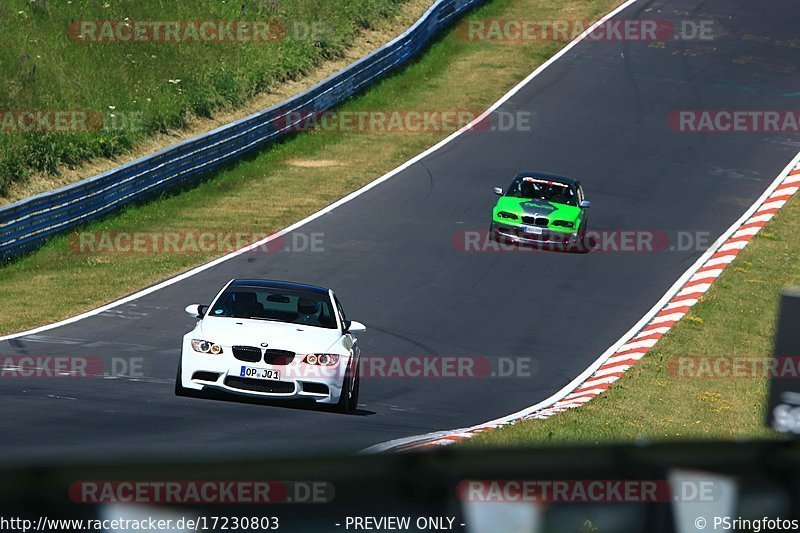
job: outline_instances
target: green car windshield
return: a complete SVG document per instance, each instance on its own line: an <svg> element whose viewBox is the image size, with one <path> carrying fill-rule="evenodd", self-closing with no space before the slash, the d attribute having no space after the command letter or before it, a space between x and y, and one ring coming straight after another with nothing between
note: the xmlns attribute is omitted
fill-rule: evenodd
<svg viewBox="0 0 800 533"><path fill-rule="evenodd" d="M551 202L573 206L577 206L577 196L573 188L569 185L545 179L521 176L516 178L511 185L506 195L512 197L543 200Z"/></svg>

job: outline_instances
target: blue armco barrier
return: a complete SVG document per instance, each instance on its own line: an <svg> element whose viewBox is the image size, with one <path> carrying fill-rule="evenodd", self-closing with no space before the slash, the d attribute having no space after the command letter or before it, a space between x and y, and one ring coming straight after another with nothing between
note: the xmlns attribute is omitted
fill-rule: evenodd
<svg viewBox="0 0 800 533"><path fill-rule="evenodd" d="M229 160L293 132L300 118L332 108L418 55L434 36L465 11L486 0L438 0L409 30L389 43L308 90L273 107L96 176L57 190L35 196L0 208L0 258L7 260L38 247L49 237L112 212L128 203L155 193L194 183L203 175Z"/></svg>

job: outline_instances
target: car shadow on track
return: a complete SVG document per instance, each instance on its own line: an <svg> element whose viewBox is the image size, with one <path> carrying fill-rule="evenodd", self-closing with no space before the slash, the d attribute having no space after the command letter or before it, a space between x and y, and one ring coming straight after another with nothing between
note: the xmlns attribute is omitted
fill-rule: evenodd
<svg viewBox="0 0 800 533"><path fill-rule="evenodd" d="M521 252L546 253L581 254L586 254L598 247L598 242L596 238L592 237L587 237L581 243L570 245L564 245L549 243L535 244L537 243L524 243L516 242L506 239L500 239L496 241L499 245L507 248L501 248L502 251Z"/></svg>

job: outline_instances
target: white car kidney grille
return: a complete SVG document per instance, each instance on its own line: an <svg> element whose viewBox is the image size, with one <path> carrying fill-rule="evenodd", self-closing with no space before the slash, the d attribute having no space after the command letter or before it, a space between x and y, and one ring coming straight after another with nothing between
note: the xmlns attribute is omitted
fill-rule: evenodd
<svg viewBox="0 0 800 533"><path fill-rule="evenodd" d="M232 346L232 350L234 357L242 361L251 362L257 362L261 361L262 357L262 351L259 347L245 346Z"/></svg>

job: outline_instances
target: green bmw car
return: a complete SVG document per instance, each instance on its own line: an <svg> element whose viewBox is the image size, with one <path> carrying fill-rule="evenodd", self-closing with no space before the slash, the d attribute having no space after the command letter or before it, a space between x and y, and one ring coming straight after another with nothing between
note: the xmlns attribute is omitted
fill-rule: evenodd
<svg viewBox="0 0 800 533"><path fill-rule="evenodd" d="M496 241L564 249L585 251L585 239L587 228L587 211L591 203L586 200L580 182L571 178L539 172L521 172L514 179L507 191L497 187L494 192L500 196L494 208L489 238Z"/></svg>

